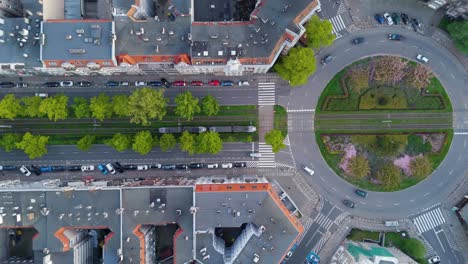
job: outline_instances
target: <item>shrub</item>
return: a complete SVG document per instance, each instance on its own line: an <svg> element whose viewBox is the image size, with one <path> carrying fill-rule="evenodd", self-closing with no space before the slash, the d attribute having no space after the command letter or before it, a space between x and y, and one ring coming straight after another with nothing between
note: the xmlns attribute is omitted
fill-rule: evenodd
<svg viewBox="0 0 468 264"><path fill-rule="evenodd" d="M408 136L408 143L405 151L409 154L415 156L413 155L423 154L429 152L431 152L432 148L432 146L430 142L424 142L421 136L414 134L412 134Z"/></svg>

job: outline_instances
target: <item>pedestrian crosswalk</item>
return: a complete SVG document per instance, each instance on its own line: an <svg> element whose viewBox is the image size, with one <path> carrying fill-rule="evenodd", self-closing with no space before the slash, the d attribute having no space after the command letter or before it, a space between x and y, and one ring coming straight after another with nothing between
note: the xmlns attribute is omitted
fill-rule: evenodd
<svg viewBox="0 0 468 264"><path fill-rule="evenodd" d="M338 32L346 28L346 26L341 15L340 14L336 16L329 19L329 20L332 24L333 28L333 34L335 34L337 38L340 38L341 36Z"/></svg>
<svg viewBox="0 0 468 264"><path fill-rule="evenodd" d="M247 167L250 168L254 168L258 167L258 161L247 161L246 164Z"/></svg>
<svg viewBox="0 0 468 264"><path fill-rule="evenodd" d="M416 226L418 230L421 234L436 227L441 225L446 222L446 221L439 206L438 208L433 209L422 214L414 218L413 221Z"/></svg>
<svg viewBox="0 0 468 264"><path fill-rule="evenodd" d="M275 159L275 155L272 150L271 146L263 142L259 142L259 152L261 155L259 158L258 163L258 167L261 168L275 168L276 166Z"/></svg>
<svg viewBox="0 0 468 264"><path fill-rule="evenodd" d="M258 85L258 105L262 106L263 105L275 105L275 83L273 82L259 82Z"/></svg>
<svg viewBox="0 0 468 264"><path fill-rule="evenodd" d="M334 222L325 215L321 213L319 213L315 219L316 224L317 223L325 229L328 230L329 228L333 223Z"/></svg>
<svg viewBox="0 0 468 264"><path fill-rule="evenodd" d="M308 112L315 112L315 109L289 109L288 107L287 112L289 113L293 113Z"/></svg>
<svg viewBox="0 0 468 264"><path fill-rule="evenodd" d="M340 14L345 13L347 10L347 8L344 2L345 1L341 1L339 6L338 11L337 13Z"/></svg>
<svg viewBox="0 0 468 264"><path fill-rule="evenodd" d="M314 247L312 251L316 253L319 253L323 247L330 237L331 236L330 232L326 232L321 238L317 244Z"/></svg>

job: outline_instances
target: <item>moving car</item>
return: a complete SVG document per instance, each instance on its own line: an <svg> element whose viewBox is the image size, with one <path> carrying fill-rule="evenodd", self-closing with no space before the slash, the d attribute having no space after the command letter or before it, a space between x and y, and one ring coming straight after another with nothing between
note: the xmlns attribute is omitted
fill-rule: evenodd
<svg viewBox="0 0 468 264"><path fill-rule="evenodd" d="M147 165L137 165L137 170L148 170L149 168L149 166Z"/></svg>
<svg viewBox="0 0 468 264"><path fill-rule="evenodd" d="M321 64L324 65L329 62L333 59L331 55L327 55L321 60Z"/></svg>
<svg viewBox="0 0 468 264"><path fill-rule="evenodd" d="M189 165L190 169L199 169L203 168L203 164L201 163L192 163Z"/></svg>
<svg viewBox="0 0 468 264"><path fill-rule="evenodd" d="M313 172L315 171L306 166L303 166L303 168L308 174L313 175L314 175L315 172Z"/></svg>
<svg viewBox="0 0 468 264"><path fill-rule="evenodd" d="M185 81L174 81L173 85L176 86L186 86L187 84L187 82Z"/></svg>
<svg viewBox="0 0 468 264"><path fill-rule="evenodd" d="M418 54L416 57L418 60L424 63L427 63L428 62L428 58L422 55L423 54Z"/></svg>
<svg viewBox="0 0 468 264"><path fill-rule="evenodd" d="M86 81L82 81L78 82L78 85L81 87L88 87L92 85L92 82Z"/></svg>
<svg viewBox="0 0 468 264"><path fill-rule="evenodd" d="M379 24L383 24L385 22L385 18L380 14L376 14L374 17L377 21Z"/></svg>
<svg viewBox="0 0 468 264"><path fill-rule="evenodd" d="M383 15L386 20L388 25L393 25L394 23L389 13L384 13L384 15Z"/></svg>
<svg viewBox="0 0 468 264"><path fill-rule="evenodd" d="M48 97L48 93L35 93L35 96L43 98L47 98Z"/></svg>
<svg viewBox="0 0 468 264"><path fill-rule="evenodd" d="M403 36L398 34L392 34L394 33L390 34L389 33L388 38L389 40L398 41L402 40L403 38Z"/></svg>
<svg viewBox="0 0 468 264"><path fill-rule="evenodd" d="M115 168L119 173L123 173L124 171L123 167L119 162L115 162L114 165Z"/></svg>
<svg viewBox="0 0 468 264"><path fill-rule="evenodd" d="M224 81L220 84L223 86L233 86L234 85L233 81Z"/></svg>
<svg viewBox="0 0 468 264"><path fill-rule="evenodd" d="M73 86L73 82L71 81L61 81L60 84L60 86L65 87Z"/></svg>
<svg viewBox="0 0 468 264"><path fill-rule="evenodd" d="M356 189L355 192L358 196L360 196L364 198L367 198L367 192L364 191L359 189Z"/></svg>
<svg viewBox="0 0 468 264"><path fill-rule="evenodd" d="M94 171L94 169L95 169L93 165L84 165L82 166L81 167L81 171L83 172L87 172Z"/></svg>
<svg viewBox="0 0 468 264"><path fill-rule="evenodd" d="M351 40L352 44L360 44L364 42L364 37L359 37Z"/></svg>
<svg viewBox="0 0 468 264"><path fill-rule="evenodd" d="M238 82L238 85L241 86L246 86L250 85L248 81L242 80Z"/></svg>
<svg viewBox="0 0 468 264"><path fill-rule="evenodd" d="M136 81L135 84L135 86L145 86L146 84L146 82L142 81Z"/></svg>
<svg viewBox="0 0 468 264"><path fill-rule="evenodd" d="M431 264L437 264L441 262L439 261L441 261L439 256L435 256L430 258L429 257L428 262Z"/></svg>
<svg viewBox="0 0 468 264"><path fill-rule="evenodd" d="M234 165L234 167L238 168L242 168L246 167L246 162L236 162L232 165Z"/></svg>
<svg viewBox="0 0 468 264"><path fill-rule="evenodd" d="M194 86L202 86L205 84L201 81L191 81L191 85Z"/></svg>
<svg viewBox="0 0 468 264"><path fill-rule="evenodd" d="M23 166L18 169L26 176L30 176L31 174L31 173L28 169L27 167Z"/></svg>
<svg viewBox="0 0 468 264"><path fill-rule="evenodd" d="M349 200L345 200L347 199L343 200L343 204L348 207L351 208L355 208L355 203Z"/></svg>
<svg viewBox="0 0 468 264"><path fill-rule="evenodd" d="M108 173L108 170L107 170L105 165L104 164L100 164L99 163L98 168L101 172L102 173L105 175L109 174Z"/></svg>
<svg viewBox="0 0 468 264"><path fill-rule="evenodd" d="M220 86L220 81L218 80L211 80L210 82L209 80L209 85L212 86Z"/></svg>
<svg viewBox="0 0 468 264"><path fill-rule="evenodd" d="M15 84L11 82L0 82L0 88L11 88L15 87Z"/></svg>
<svg viewBox="0 0 468 264"><path fill-rule="evenodd" d="M148 86L154 87L158 87L162 86L162 83L159 81L150 81L149 83L148 81Z"/></svg>
<svg viewBox="0 0 468 264"><path fill-rule="evenodd" d="M112 164L110 163L109 163L105 165L107 170L112 174L115 174L116 172Z"/></svg>
<svg viewBox="0 0 468 264"><path fill-rule="evenodd" d="M167 88L169 88L171 85L172 84L165 79L166 78L162 78L161 81L163 85Z"/></svg>
<svg viewBox="0 0 468 264"><path fill-rule="evenodd" d="M226 169L232 168L233 166L233 164L231 163L222 163L221 166L221 168Z"/></svg>

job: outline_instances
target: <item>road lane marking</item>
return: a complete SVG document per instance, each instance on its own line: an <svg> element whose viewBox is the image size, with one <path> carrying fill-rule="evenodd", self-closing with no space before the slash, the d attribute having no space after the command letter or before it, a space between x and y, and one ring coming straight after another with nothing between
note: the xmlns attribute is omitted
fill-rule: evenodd
<svg viewBox="0 0 468 264"><path fill-rule="evenodd" d="M382 205L377 204L376 206L378 207L382 207Z"/></svg>
<svg viewBox="0 0 468 264"><path fill-rule="evenodd" d="M441 246L442 250L445 252L445 250L444 246L443 246L441 241L437 233L436 236L438 241Z"/></svg>
<svg viewBox="0 0 468 264"><path fill-rule="evenodd" d="M395 203L393 205L397 206L401 203Z"/></svg>
<svg viewBox="0 0 468 264"><path fill-rule="evenodd" d="M414 202L415 200L416 199L411 199L410 202Z"/></svg>
<svg viewBox="0 0 468 264"><path fill-rule="evenodd" d="M424 197L430 194L429 192L427 193L426 194L425 192Z"/></svg>
<svg viewBox="0 0 468 264"><path fill-rule="evenodd" d="M454 170L452 169L449 173L450 176L452 174Z"/></svg>
<svg viewBox="0 0 468 264"><path fill-rule="evenodd" d="M344 51L345 52L347 52L351 49L349 48Z"/></svg>

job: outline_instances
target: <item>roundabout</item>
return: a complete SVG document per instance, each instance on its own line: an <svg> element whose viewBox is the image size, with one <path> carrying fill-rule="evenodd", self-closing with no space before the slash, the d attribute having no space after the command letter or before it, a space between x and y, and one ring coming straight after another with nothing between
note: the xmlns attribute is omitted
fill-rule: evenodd
<svg viewBox="0 0 468 264"><path fill-rule="evenodd" d="M437 43L423 36L401 29L377 28L355 33L350 37L337 39L332 46L321 51L316 56L320 57L330 54L334 59L325 65L319 66L316 72L309 80L308 84L291 90L288 102L280 102L291 110L300 109L315 109L321 93L327 84L335 75L349 64L364 58L379 55L394 55L414 60L417 54L425 54L429 59L427 65L444 86L451 100L453 108L453 121L454 135L451 146L445 159L429 177L418 184L407 189L395 192L369 192L367 199L359 199L354 193L356 187L348 183L334 173L322 158L313 130L295 130L292 122L289 134L292 154L297 167L308 166L315 170L315 174L306 176L307 180L322 197L353 215L375 219L397 219L406 218L436 204L440 203L455 189L457 185L465 176L465 165L468 159L463 153L468 140L462 133L467 131L464 122L467 110L466 100L468 92L463 89L467 79L466 71L451 54ZM406 40L399 42L388 41L387 36L390 32L404 35ZM350 199L356 201L356 207L352 209L346 208L342 203L342 199ZM367 40L361 45L352 45L349 40L354 37L363 37ZM392 118L390 113L388 119Z"/></svg>

